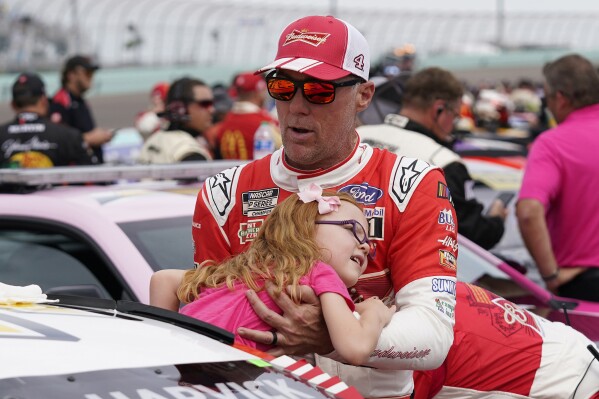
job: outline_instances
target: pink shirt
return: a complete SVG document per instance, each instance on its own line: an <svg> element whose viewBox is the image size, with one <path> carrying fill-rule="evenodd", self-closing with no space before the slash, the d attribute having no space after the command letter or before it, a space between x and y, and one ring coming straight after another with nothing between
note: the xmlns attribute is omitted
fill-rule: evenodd
<svg viewBox="0 0 599 399"><path fill-rule="evenodd" d="M227 330L236 333L238 327L244 327L257 330L268 331L273 329L258 317L249 303L245 295L248 288L244 283L238 283L233 291L229 290L226 286L222 287L203 290L198 299L181 308L180 313L199 319ZM300 279L300 284L310 286L317 296L327 292L336 293L344 297L349 308L353 311L355 307L344 284L332 267L320 261L313 266L308 274ZM277 313L282 314L281 310L270 297L266 291L259 291L258 295L265 305ZM235 334L235 342L264 351L269 350L271 346L257 343L243 338Z"/></svg>
<svg viewBox="0 0 599 399"><path fill-rule="evenodd" d="M519 197L521 199L536 199L544 205L548 227L557 263L561 266L582 266L599 267L599 103L572 112L565 120L556 127L540 135L533 144L529 154Z"/></svg>

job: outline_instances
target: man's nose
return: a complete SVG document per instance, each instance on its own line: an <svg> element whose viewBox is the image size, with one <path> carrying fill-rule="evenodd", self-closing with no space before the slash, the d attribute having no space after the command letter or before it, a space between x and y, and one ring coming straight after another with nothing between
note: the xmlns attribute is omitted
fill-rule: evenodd
<svg viewBox="0 0 599 399"><path fill-rule="evenodd" d="M291 113L298 114L308 114L310 111L310 104L304 96L301 88L298 88L297 92L289 102L289 109Z"/></svg>

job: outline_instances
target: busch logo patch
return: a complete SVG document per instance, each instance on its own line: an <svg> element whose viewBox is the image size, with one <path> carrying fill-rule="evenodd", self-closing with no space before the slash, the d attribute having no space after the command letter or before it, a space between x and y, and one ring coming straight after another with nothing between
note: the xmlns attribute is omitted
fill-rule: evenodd
<svg viewBox="0 0 599 399"><path fill-rule="evenodd" d="M383 195L383 190L379 188L373 186L369 186L368 183L363 183L359 185L355 184L346 186L340 189L339 192L346 192L350 194L355 198L357 202L366 205L374 205Z"/></svg>
<svg viewBox="0 0 599 399"><path fill-rule="evenodd" d="M456 282L450 279L442 278L432 278L432 284L431 288L433 292L443 292L448 293L455 296L456 294Z"/></svg>
<svg viewBox="0 0 599 399"><path fill-rule="evenodd" d="M271 188L273 189L268 189L256 191L250 191L242 193L242 212L244 216L254 217L267 215L271 213L273 208L277 205L279 196L279 188Z"/></svg>
<svg viewBox="0 0 599 399"><path fill-rule="evenodd" d="M306 29L302 29L301 31L294 29L291 33L287 34L284 43L283 42L282 47L295 42L302 42L316 47L325 42L328 37L331 34L329 33L310 32Z"/></svg>
<svg viewBox="0 0 599 399"><path fill-rule="evenodd" d="M445 250L439 250L439 264L442 266L454 271L457 270L457 260L455 256L450 252Z"/></svg>
<svg viewBox="0 0 599 399"><path fill-rule="evenodd" d="M445 225L446 229L446 231L455 232L455 225L453 217L453 215L450 209L444 209L439 213L438 220L438 224L443 225Z"/></svg>
<svg viewBox="0 0 599 399"><path fill-rule="evenodd" d="M260 228L263 223L263 219L258 219L256 220L248 220L247 223L240 223L240 228L238 232L238 236L240 240L240 244L244 244L248 242L253 241L257 236L258 232Z"/></svg>

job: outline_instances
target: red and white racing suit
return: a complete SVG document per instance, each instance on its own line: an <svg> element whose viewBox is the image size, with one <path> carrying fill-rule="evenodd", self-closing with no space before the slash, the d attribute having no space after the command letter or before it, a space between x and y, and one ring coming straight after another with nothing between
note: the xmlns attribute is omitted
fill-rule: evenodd
<svg viewBox="0 0 599 399"><path fill-rule="evenodd" d="M599 398L599 364L586 347L593 343L579 332L562 323L549 321L525 310L505 299L474 285L458 282L456 289L457 295L457 304L454 342L443 365L435 370L415 372L416 387L415 399L438 399L459 398L482 399L496 398L577 399Z"/></svg>
<svg viewBox="0 0 599 399"><path fill-rule="evenodd" d="M364 396L389 396L400 397L410 394L413 388L412 370L437 368L443 361L453 340L457 246L457 232L456 219L442 171L420 160L398 156L385 150L375 149L364 143L358 143L349 158L331 168L308 173L290 167L284 163L283 148L261 160L226 170L208 179L199 193L193 220L194 259L197 265L207 259L220 260L241 252L255 237L261 225L277 203L313 183L329 189L351 193L363 206L368 222L369 237L375 242L377 252L356 286L349 290L355 302L373 296L398 304L398 310L383 334L367 365L375 368L353 367L320 357L321 367L357 388Z"/></svg>

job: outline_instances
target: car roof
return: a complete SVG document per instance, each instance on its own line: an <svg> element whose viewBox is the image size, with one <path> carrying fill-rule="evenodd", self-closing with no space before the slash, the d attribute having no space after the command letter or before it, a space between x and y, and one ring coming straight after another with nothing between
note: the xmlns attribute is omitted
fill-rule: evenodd
<svg viewBox="0 0 599 399"><path fill-rule="evenodd" d="M0 308L0 348L3 364L11 366L0 368L0 390L11 397L58 397L65 398L121 396L130 397L126 392L143 397L163 397L160 393L170 393L177 397L222 397L235 398L254 397L257 387L262 393L258 396L292 399L297 397L363 399L356 389L310 365L285 356L277 358L255 350L244 351L233 346L233 334L217 327L177 313L133 302L102 300L62 296L57 303L47 303L42 297L39 303L13 303L3 298Z"/></svg>
<svg viewBox="0 0 599 399"><path fill-rule="evenodd" d="M0 308L0 346L4 361L11 366L0 368L0 378L65 374L101 370L140 367L148 367L169 364L197 363L246 360L252 356L208 337L162 322L141 317L114 317L120 312L95 313L82 309L57 307L52 304L30 304L17 306L4 306Z"/></svg>
<svg viewBox="0 0 599 399"><path fill-rule="evenodd" d="M35 192L21 197L20 201L29 201L29 197L38 197L48 206L56 206L56 211L60 212L62 207L67 207L66 201L74 207L80 207L90 212L97 212L116 223L187 216L191 217L194 211L196 196L191 194L198 191L201 186L196 184L193 189L189 188L189 194L180 194L176 192L170 192L165 188L150 187L137 184L125 184L125 185L76 187L59 187L54 189ZM34 198L31 203L38 202ZM67 209L62 209L63 213Z"/></svg>

